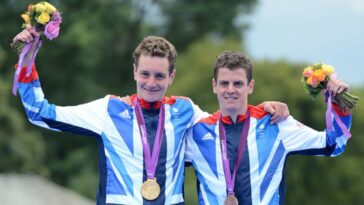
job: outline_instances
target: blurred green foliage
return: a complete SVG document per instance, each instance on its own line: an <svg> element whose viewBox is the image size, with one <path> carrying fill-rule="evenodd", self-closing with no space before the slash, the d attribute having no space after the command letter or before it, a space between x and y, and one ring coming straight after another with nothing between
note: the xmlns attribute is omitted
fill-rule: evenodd
<svg viewBox="0 0 364 205"><path fill-rule="evenodd" d="M211 112L218 109L216 97L212 92L211 80L213 63L217 55L224 50L244 50L244 31L249 27L238 20L253 10L256 0L228 0L224 1L214 0L187 1L169 0L140 1L122 0L61 0L49 1L62 11L63 17L60 37L51 42L45 41L38 55L37 64L44 92L50 102L60 105L73 105L82 103L111 94L122 96L136 92L132 75L132 52L143 37L147 35L159 35L164 36L176 45L179 55L177 62L177 76L167 95L181 95L188 96L204 109ZM14 64L18 57L10 51L9 45L14 35L19 32L22 22L20 15L31 1L23 0L3 0L0 6L0 172L36 173L74 190L94 200L98 181L97 164L97 143L96 139L49 131L34 127L28 123L18 98L11 95L11 88ZM364 142L360 135L364 130L359 125L364 123L363 108L360 100L359 105L354 111L352 131L353 136L344 155L334 159L318 157L292 156L287 160L287 193L286 204L302 205L307 204L317 205L328 204L364 204L364 197L361 193L364 177L360 174L364 167L364 163L361 159ZM313 101L304 91L300 81L303 63L293 63L282 60L277 62L265 61L254 62L255 89L250 98L250 104L256 104L266 100L275 100L284 102L288 105L293 116L305 124L319 130L324 127L324 112L325 106L322 100ZM187 167L185 187L186 204L197 204L196 195L196 185L193 169ZM355 88L351 91L363 100L364 88Z"/></svg>

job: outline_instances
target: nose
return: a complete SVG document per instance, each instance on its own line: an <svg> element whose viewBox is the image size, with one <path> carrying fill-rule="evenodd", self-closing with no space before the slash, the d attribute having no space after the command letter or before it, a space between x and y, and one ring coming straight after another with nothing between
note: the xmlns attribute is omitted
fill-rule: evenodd
<svg viewBox="0 0 364 205"><path fill-rule="evenodd" d="M148 78L147 82L147 86L150 87L155 87L157 85L155 77L151 76L153 77Z"/></svg>
<svg viewBox="0 0 364 205"><path fill-rule="evenodd" d="M227 92L230 93L236 92L235 91L235 89L233 84L231 83L230 82L227 88Z"/></svg>

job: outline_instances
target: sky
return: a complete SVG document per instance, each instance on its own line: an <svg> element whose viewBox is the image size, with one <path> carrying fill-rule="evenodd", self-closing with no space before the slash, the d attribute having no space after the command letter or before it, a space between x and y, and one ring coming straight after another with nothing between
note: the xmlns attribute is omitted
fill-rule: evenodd
<svg viewBox="0 0 364 205"><path fill-rule="evenodd" d="M293 62L311 64L321 62L334 66L340 78L350 84L350 86L364 86L364 0L260 0L254 11L249 17L250 28L246 36L247 49L250 56L256 60L264 60L262 59L277 60L283 59Z"/></svg>

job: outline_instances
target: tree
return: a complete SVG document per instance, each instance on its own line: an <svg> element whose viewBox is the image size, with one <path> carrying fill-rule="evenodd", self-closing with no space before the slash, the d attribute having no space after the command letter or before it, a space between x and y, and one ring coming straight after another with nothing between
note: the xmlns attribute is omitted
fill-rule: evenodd
<svg viewBox="0 0 364 205"><path fill-rule="evenodd" d="M0 172L11 172L15 170L23 172L30 172L43 175L49 175L48 169L44 166L45 150L45 145L40 134L35 131L29 131L24 118L17 110L14 106L10 106L8 99L10 96L6 94L10 87L8 82L0 81L0 122L1 126L0 133L0 153L1 159L0 168Z"/></svg>
<svg viewBox="0 0 364 205"><path fill-rule="evenodd" d="M247 0L243 1L235 0L228 0L224 1L218 0L201 0L197 1L193 0L181 1L175 0L171 1L167 0L154 1L157 2L161 2L159 5L162 12L166 18L160 29L164 31L164 35L173 42L180 51L184 51L190 44L201 39L203 37L210 35L222 39L226 37L229 37L241 42L244 32L249 27L245 24L239 22L244 16L252 11L257 1L255 0Z"/></svg>

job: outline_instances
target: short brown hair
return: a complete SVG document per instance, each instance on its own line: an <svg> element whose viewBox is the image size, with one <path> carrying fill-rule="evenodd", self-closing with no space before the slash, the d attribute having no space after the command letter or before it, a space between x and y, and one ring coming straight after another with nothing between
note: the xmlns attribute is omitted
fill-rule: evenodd
<svg viewBox="0 0 364 205"><path fill-rule="evenodd" d="M225 51L219 55L216 60L214 67L214 79L217 80L217 78L218 72L220 68L227 68L231 70L240 69L244 69L247 77L248 83L252 80L253 76L253 67L251 62L248 57L244 54L239 52L233 51Z"/></svg>
<svg viewBox="0 0 364 205"><path fill-rule="evenodd" d="M175 48L174 45L169 42L169 41L162 37L154 36L147 36L142 40L133 53L134 63L137 67L139 59L141 55L145 55L155 57L153 56L162 57L167 57L167 58L169 62L169 73L172 73L175 68L177 53Z"/></svg>

